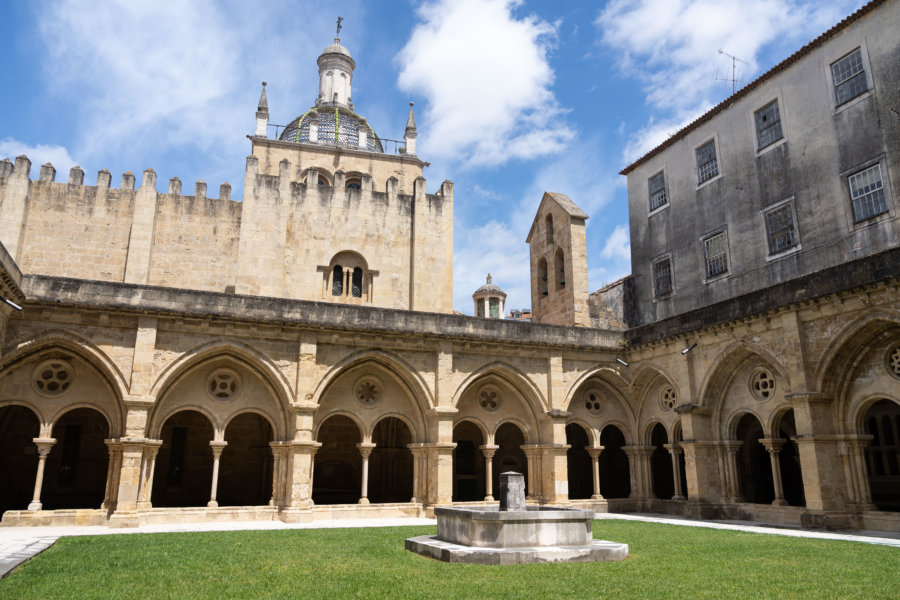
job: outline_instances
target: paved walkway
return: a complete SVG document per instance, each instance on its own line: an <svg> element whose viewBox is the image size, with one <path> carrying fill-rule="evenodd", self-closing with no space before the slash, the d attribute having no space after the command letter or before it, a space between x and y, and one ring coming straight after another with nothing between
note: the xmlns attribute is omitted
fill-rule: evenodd
<svg viewBox="0 0 900 600"><path fill-rule="evenodd" d="M20 564L53 545L59 537L94 535L118 535L154 533L247 530L271 530L436 525L435 519L415 518L398 518L394 519L353 519L325 520L308 523L289 524L278 521L260 521L205 523L186 523L159 525L148 525L135 528L113 529L103 526L61 527L0 527L0 578L5 576ZM865 532L843 533L787 528L740 521L701 521L656 514L636 514L598 513L596 519L619 519L728 530L746 531L763 534L848 541L886 545L900 548L900 534L877 532Z"/></svg>

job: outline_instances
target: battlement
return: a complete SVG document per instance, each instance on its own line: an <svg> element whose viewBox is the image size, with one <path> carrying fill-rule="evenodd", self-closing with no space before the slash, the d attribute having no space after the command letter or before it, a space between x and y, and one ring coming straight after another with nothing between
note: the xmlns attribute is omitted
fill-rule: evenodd
<svg viewBox="0 0 900 600"><path fill-rule="evenodd" d="M62 185L92 187L99 189L115 189L126 192L135 192L135 175L129 171L122 175L119 188L111 188L112 178L110 173L106 168L98 171L95 186L88 186L84 185L85 171L79 166L75 166L70 169L68 179L65 183L56 182L57 169L49 162L41 165L38 178L34 180L30 178L32 163L27 156L22 155L17 157L14 164L9 158L0 159L0 186L4 186L10 178L16 177L40 184L51 184L58 183ZM141 186L149 186L156 190L156 172L151 168L144 171ZM207 199L207 183L199 179L195 184L195 199ZM168 195L181 196L181 180L177 177L173 177L169 182ZM219 200L231 201L231 185L226 182L219 186Z"/></svg>

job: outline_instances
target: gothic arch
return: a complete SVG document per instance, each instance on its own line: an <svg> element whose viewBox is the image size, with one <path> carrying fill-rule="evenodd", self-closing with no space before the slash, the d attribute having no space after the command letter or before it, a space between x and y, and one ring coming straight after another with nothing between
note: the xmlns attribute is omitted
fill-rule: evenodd
<svg viewBox="0 0 900 600"><path fill-rule="evenodd" d="M366 350L350 355L331 367L321 379L314 392L309 400L316 404L321 404L321 399L332 383L340 376L351 369L366 362L372 362L379 365L399 380L401 384L407 388L419 410L423 415L434 406L433 397L425 381L415 368L410 365L397 355L381 350Z"/></svg>
<svg viewBox="0 0 900 600"><path fill-rule="evenodd" d="M150 394L154 400L158 400L163 391L188 371L213 358L228 357L256 371L271 388L284 410L290 409L294 395L289 382L284 374L269 357L246 344L233 340L218 340L207 343L185 352L163 370L151 387Z"/></svg>
<svg viewBox="0 0 900 600"><path fill-rule="evenodd" d="M599 431L596 430L587 423L581 419L571 419L566 422L567 427L569 424L580 426L585 432L592 447L599 446Z"/></svg>
<svg viewBox="0 0 900 600"><path fill-rule="evenodd" d="M529 429L522 421L513 417L509 417L501 420L496 425L490 435L492 443L496 443L495 438L497 433L502 426L506 424L511 424L517 427L522 434L524 440L524 444L527 445L536 443L536 440L532 441Z"/></svg>
<svg viewBox="0 0 900 600"><path fill-rule="evenodd" d="M166 422L173 416L180 412L189 411L197 412L205 417L209 422L213 430L213 441L222 441L224 436L225 426L228 419L218 419L207 407L197 404L178 404L173 406L165 412L158 412L148 417L148 422L153 423L147 427L147 435L151 438L158 439Z"/></svg>
<svg viewBox="0 0 900 600"><path fill-rule="evenodd" d="M467 422L475 426L481 433L485 444L488 444L489 434L489 430L482 421L474 417L467 415L453 422L453 429L460 425Z"/></svg>
<svg viewBox="0 0 900 600"><path fill-rule="evenodd" d="M371 440L375 430L382 421L389 418L395 418L404 423L410 431L411 437L411 443L421 443L424 439L424 431L420 431L409 417L398 411L390 411L379 415L377 419L373 421L371 427L364 434L365 439Z"/></svg>
<svg viewBox="0 0 900 600"><path fill-rule="evenodd" d="M60 347L77 354L98 373L119 401L129 394L128 385L124 376L116 364L110 359L106 353L89 340L75 334L62 330L50 330L17 343L15 350L11 351L0 359L0 372L5 371L14 364L26 359L36 353L55 347Z"/></svg>
<svg viewBox="0 0 900 600"><path fill-rule="evenodd" d="M718 410L724 394L736 371L742 363L755 356L765 362L786 385L785 395L791 392L791 385L789 373L783 367L780 362L769 350L755 343L743 341L735 341L727 346L719 353L719 357L708 371L706 377L700 387L700 404Z"/></svg>
<svg viewBox="0 0 900 600"><path fill-rule="evenodd" d="M338 416L346 417L354 423L358 429L361 443L371 439L370 434L367 438L367 433L366 428L359 418L354 414L349 411L342 410L338 410L328 414L325 418L317 419L313 431L313 439L318 441L321 428L327 421L333 417Z"/></svg>
<svg viewBox="0 0 900 600"><path fill-rule="evenodd" d="M627 410L630 410L628 403L624 401L625 392L622 391L631 388L631 384L618 369L610 365L602 365L593 369L587 371L577 378L575 382L569 387L565 399L564 406L570 406L576 395L584 384L592 379L598 379L608 384L614 391L618 393Z"/></svg>
<svg viewBox="0 0 900 600"><path fill-rule="evenodd" d="M611 420L605 422L598 428L600 436L602 437L603 432L608 426L613 426L619 430L625 441L625 445L635 445L635 436L633 432L633 429L618 420Z"/></svg>
<svg viewBox="0 0 900 600"><path fill-rule="evenodd" d="M278 431L278 428L271 416L262 411L255 408L243 408L231 414L223 420L222 428L221 428L223 436L229 425L238 417L245 414L254 414L260 416L268 423L271 428L273 435Z"/></svg>
<svg viewBox="0 0 900 600"><path fill-rule="evenodd" d="M718 428L719 440L733 440L737 439L737 430L739 423L744 416L749 414L755 418L759 423L766 437L771 437L771 419L766 419L757 411L744 407L732 411L724 420L723 418L722 425Z"/></svg>
<svg viewBox="0 0 900 600"><path fill-rule="evenodd" d="M636 424L647 418L645 416L648 411L655 415L648 407L648 401L652 393L664 385L670 386L674 392L677 399L683 398L682 391L673 378L664 367L655 362L643 363L637 368L630 391L630 396L638 401L634 417Z"/></svg>
<svg viewBox="0 0 900 600"><path fill-rule="evenodd" d="M49 437L49 425L46 433L44 430L45 425L51 422L49 417L42 412L38 406L26 400L15 398L11 398L6 400L0 400L0 409L9 406L20 406L29 410L33 413L38 420L41 428L40 435L42 437Z"/></svg>
<svg viewBox="0 0 900 600"><path fill-rule="evenodd" d="M844 327L838 335L834 336L826 348L816 366L814 379L817 389L837 399L841 398L850 380L847 374L852 373L864 354L867 346L873 345L882 339L886 340L896 336L900 337L900 312L877 311L860 317Z"/></svg>
<svg viewBox="0 0 900 600"><path fill-rule="evenodd" d="M848 423L849 433L860 434L865 434L865 426L864 422L866 415L871 407L880 401L885 400L890 401L900 406L900 396L896 396L890 397L883 394L872 394L867 396L855 407Z"/></svg>
<svg viewBox="0 0 900 600"><path fill-rule="evenodd" d="M466 391L481 378L490 375L494 375L518 391L526 401L526 406L531 410L536 422L539 420L539 416L550 409L544 397L526 374L512 365L503 361L496 361L485 365L469 374L458 387L452 398L451 406L456 407Z"/></svg>
<svg viewBox="0 0 900 600"><path fill-rule="evenodd" d="M654 417L650 419L643 425L641 433L641 443L645 445L650 445L653 431L657 425L661 426L665 432L670 444L673 438L671 430L660 418Z"/></svg>

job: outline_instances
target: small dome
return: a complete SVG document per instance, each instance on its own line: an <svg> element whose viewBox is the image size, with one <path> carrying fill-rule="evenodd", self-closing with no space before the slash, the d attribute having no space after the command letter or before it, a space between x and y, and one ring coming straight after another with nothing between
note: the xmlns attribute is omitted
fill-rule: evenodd
<svg viewBox="0 0 900 600"><path fill-rule="evenodd" d="M504 296L506 295L501 288L492 282L492 278L490 274L488 274L486 279L486 283L479 287L475 292L475 294L488 293L499 294Z"/></svg>
<svg viewBox="0 0 900 600"><path fill-rule="evenodd" d="M335 38L335 43L326 47L322 52L321 55L331 54L335 53L344 55L352 59L351 55L347 48L340 44L339 39Z"/></svg>
<svg viewBox="0 0 900 600"><path fill-rule="evenodd" d="M342 108L323 108L311 109L289 123L279 137L280 141L297 142L310 142L310 122L314 115L318 115L318 143L328 145L336 145L351 148L359 148L359 127L365 122L363 118L349 110ZM364 123L369 132L367 139L367 150L373 152L384 153L383 145L371 126Z"/></svg>

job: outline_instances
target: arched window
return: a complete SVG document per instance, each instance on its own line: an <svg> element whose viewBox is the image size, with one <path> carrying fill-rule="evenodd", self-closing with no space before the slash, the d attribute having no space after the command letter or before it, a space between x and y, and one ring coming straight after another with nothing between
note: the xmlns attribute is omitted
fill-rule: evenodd
<svg viewBox="0 0 900 600"><path fill-rule="evenodd" d="M560 290L565 288L565 262L563 249L559 248L556 252L555 257L556 283L556 289Z"/></svg>
<svg viewBox="0 0 900 600"><path fill-rule="evenodd" d="M352 283L351 292L353 297L358 298L362 298L363 278L363 271L361 267L357 267L353 269L352 278Z"/></svg>
<svg viewBox="0 0 900 600"><path fill-rule="evenodd" d="M352 189L361 190L361 179L356 177L352 178L348 178L345 185L345 189Z"/></svg>
<svg viewBox="0 0 900 600"><path fill-rule="evenodd" d="M553 223L553 219L552 215L548 214L545 219L545 223L546 233L545 235L548 245L554 244Z"/></svg>
<svg viewBox="0 0 900 600"><path fill-rule="evenodd" d="M548 268L546 259L540 258L538 265L538 289L541 294L545 296L548 295Z"/></svg>
<svg viewBox="0 0 900 600"><path fill-rule="evenodd" d="M341 265L335 265L333 269L332 284L332 296L343 296L343 270Z"/></svg>

